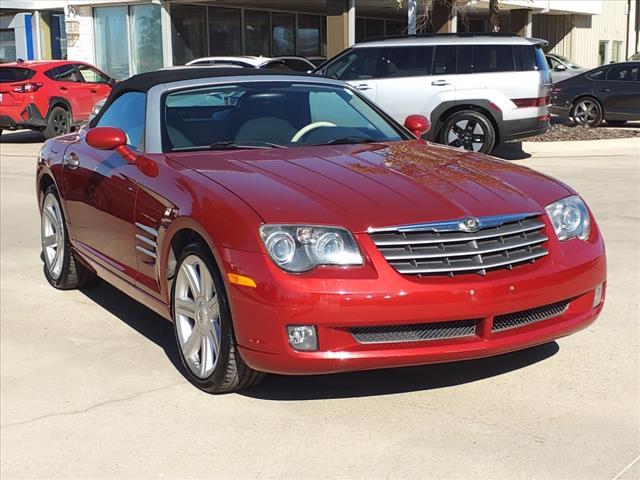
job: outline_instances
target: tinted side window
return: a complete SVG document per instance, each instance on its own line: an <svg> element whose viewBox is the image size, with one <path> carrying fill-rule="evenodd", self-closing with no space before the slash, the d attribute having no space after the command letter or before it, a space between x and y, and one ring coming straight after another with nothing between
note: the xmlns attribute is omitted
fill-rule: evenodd
<svg viewBox="0 0 640 480"><path fill-rule="evenodd" d="M313 66L302 60L294 59L286 59L282 62L292 70L300 72L306 72L314 68Z"/></svg>
<svg viewBox="0 0 640 480"><path fill-rule="evenodd" d="M588 78L595 81L604 80L607 69L602 69L595 71L588 74L587 77Z"/></svg>
<svg viewBox="0 0 640 480"><path fill-rule="evenodd" d="M473 73L473 46L469 45L461 45L458 47L457 64L457 73L460 74Z"/></svg>
<svg viewBox="0 0 640 480"><path fill-rule="evenodd" d="M74 65L68 64L70 65L64 65L50 70L44 73L49 77L54 80L64 82L83 82L79 74Z"/></svg>
<svg viewBox="0 0 640 480"><path fill-rule="evenodd" d="M626 66L620 66L616 67L611 67L608 71L606 76L606 80L621 81L634 81L638 80L638 67Z"/></svg>
<svg viewBox="0 0 640 480"><path fill-rule="evenodd" d="M371 79L375 76L379 58L380 50L375 48L357 48L347 52L325 68L325 75L329 77L344 80Z"/></svg>
<svg viewBox="0 0 640 480"><path fill-rule="evenodd" d="M381 52L379 70L375 76L382 78L397 77L426 76L431 74L431 69L434 47L428 46L417 46L415 47L404 47L382 48Z"/></svg>
<svg viewBox="0 0 640 480"><path fill-rule="evenodd" d="M103 113L98 121L96 126L106 126L119 128L123 130L127 136L127 144L134 148L141 149L145 120L146 94L139 92L127 92L117 98Z"/></svg>
<svg viewBox="0 0 640 480"><path fill-rule="evenodd" d="M269 62L268 62L261 66L261 68L276 70L289 71L291 71L291 68L285 64L286 63L282 60L277 60Z"/></svg>
<svg viewBox="0 0 640 480"><path fill-rule="evenodd" d="M436 47L433 69L433 74L437 75L456 74L456 51L457 47L454 45L442 45Z"/></svg>
<svg viewBox="0 0 640 480"><path fill-rule="evenodd" d="M478 73L514 71L513 51L511 45L475 45L473 48L473 72Z"/></svg>
<svg viewBox="0 0 640 480"><path fill-rule="evenodd" d="M534 49L532 46L521 45L517 45L513 47L515 66L516 71L530 71L537 70ZM554 60L547 56L546 61L551 62Z"/></svg>

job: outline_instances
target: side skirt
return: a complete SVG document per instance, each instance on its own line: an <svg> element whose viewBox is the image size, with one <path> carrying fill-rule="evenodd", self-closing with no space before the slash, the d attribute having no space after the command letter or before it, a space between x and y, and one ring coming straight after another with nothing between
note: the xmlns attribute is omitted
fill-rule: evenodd
<svg viewBox="0 0 640 480"><path fill-rule="evenodd" d="M74 248L74 253L79 256L82 261L90 266L98 275L101 278L136 301L142 304L169 321L173 322L172 318L170 305L165 304L156 298L145 292L133 284L101 265L101 263L92 257L90 253Z"/></svg>

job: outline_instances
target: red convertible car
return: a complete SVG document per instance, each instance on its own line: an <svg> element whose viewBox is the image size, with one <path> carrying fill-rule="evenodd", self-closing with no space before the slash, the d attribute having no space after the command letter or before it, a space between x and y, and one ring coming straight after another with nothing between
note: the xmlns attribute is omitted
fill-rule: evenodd
<svg viewBox="0 0 640 480"><path fill-rule="evenodd" d="M266 371L284 374L314 374L434 363L495 355L551 341L589 326L601 311L605 294L606 266L603 238L588 207L572 188L539 173L477 153L427 143L416 138L429 127L425 118L412 115L402 127L346 84L324 78L271 71L203 68L170 70L138 75L118 84L86 130L47 141L38 156L37 187L46 278L56 289L87 288L98 275L175 324L176 342L190 381L207 392L228 392L256 384Z"/></svg>

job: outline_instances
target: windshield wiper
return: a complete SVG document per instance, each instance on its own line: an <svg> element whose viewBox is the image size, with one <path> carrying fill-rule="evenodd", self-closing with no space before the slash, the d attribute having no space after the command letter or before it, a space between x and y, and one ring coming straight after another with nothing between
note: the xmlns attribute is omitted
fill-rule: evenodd
<svg viewBox="0 0 640 480"><path fill-rule="evenodd" d="M253 149L276 148L286 148L282 145L267 142L257 141L217 141L207 146L205 145L198 145L174 148L171 150L175 152L180 151L214 150L230 150Z"/></svg>
<svg viewBox="0 0 640 480"><path fill-rule="evenodd" d="M268 142L258 141L218 141L210 144L209 149L214 150L227 150L236 149L259 148L284 148L284 146L277 144Z"/></svg>
<svg viewBox="0 0 640 480"><path fill-rule="evenodd" d="M380 141L376 140L366 137L351 136L339 138L326 142L325 145L334 145L348 144L371 143Z"/></svg>

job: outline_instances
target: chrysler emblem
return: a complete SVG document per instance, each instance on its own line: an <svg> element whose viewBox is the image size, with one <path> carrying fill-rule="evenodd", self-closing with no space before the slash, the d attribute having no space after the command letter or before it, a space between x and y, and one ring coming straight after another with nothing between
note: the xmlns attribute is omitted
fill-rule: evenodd
<svg viewBox="0 0 640 480"><path fill-rule="evenodd" d="M468 217L464 219L463 219L460 224L461 230L472 233L478 231L480 227L478 219L473 217Z"/></svg>

